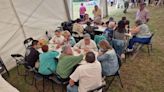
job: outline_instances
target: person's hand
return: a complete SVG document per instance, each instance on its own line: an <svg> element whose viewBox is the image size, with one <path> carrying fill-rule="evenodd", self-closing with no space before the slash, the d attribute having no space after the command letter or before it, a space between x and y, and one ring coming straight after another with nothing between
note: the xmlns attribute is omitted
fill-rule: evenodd
<svg viewBox="0 0 164 92"><path fill-rule="evenodd" d="M57 44L56 49L59 49L60 48L60 44Z"/></svg>
<svg viewBox="0 0 164 92"><path fill-rule="evenodd" d="M81 50L79 49L74 50L77 51L79 53L81 53Z"/></svg>
<svg viewBox="0 0 164 92"><path fill-rule="evenodd" d="M83 48L84 52L89 52L90 51L89 48L84 48L84 50Z"/></svg>

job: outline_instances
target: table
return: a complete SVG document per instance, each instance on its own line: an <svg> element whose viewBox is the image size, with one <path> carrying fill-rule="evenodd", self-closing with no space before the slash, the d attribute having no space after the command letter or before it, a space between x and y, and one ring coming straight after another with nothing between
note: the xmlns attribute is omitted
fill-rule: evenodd
<svg viewBox="0 0 164 92"><path fill-rule="evenodd" d="M61 47L57 49L56 50L56 45L54 44L48 44L49 50L50 51L58 51L59 53L58 57L56 58L59 58L62 52L62 47ZM85 52L82 50L81 49L81 53L79 53L76 51L75 50L72 46L73 55L75 56L79 56L80 54L84 54L85 56ZM98 52L96 51L92 51L95 53L95 54L97 58ZM40 53L43 53L40 47L38 50Z"/></svg>
<svg viewBox="0 0 164 92"><path fill-rule="evenodd" d="M0 75L0 84L1 82L0 87L0 92L21 92L19 91L14 87L10 84Z"/></svg>

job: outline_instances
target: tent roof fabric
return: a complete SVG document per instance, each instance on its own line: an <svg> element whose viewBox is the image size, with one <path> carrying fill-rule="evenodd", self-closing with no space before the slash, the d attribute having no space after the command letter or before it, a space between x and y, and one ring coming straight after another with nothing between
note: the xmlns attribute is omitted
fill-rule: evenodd
<svg viewBox="0 0 164 92"><path fill-rule="evenodd" d="M66 21L71 17L71 7L72 0L0 0L0 40L1 38L0 45L0 55L8 69L10 69L14 67L16 65L12 58L10 56L11 54L16 53L24 54L25 52L25 48L23 44L23 42L26 38L30 37L34 37L32 38L37 39L44 36L45 35L45 31L53 32L59 25L60 27L61 22ZM102 5L103 9L105 9L104 6L106 4L99 4ZM105 3L105 0L101 0L102 3Z"/></svg>

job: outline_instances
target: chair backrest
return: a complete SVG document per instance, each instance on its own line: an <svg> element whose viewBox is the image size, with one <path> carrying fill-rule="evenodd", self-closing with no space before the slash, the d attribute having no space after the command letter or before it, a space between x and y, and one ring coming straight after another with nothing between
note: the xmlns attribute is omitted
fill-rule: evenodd
<svg viewBox="0 0 164 92"><path fill-rule="evenodd" d="M32 45L33 38L29 37L31 38L28 38L24 40L24 44L26 48Z"/></svg>
<svg viewBox="0 0 164 92"><path fill-rule="evenodd" d="M5 70L7 73L9 77L9 73L1 57L0 58L0 73L1 73Z"/></svg>
<svg viewBox="0 0 164 92"><path fill-rule="evenodd" d="M97 88L87 91L88 92L97 92L106 86L105 85L105 84L102 85L97 87Z"/></svg>
<svg viewBox="0 0 164 92"><path fill-rule="evenodd" d="M24 64L25 63L25 59L24 59L23 55L19 54L11 54L11 58L12 56L15 60L17 64Z"/></svg>
<svg viewBox="0 0 164 92"><path fill-rule="evenodd" d="M2 73L5 69L4 68L4 64L1 57L0 58L0 73Z"/></svg>

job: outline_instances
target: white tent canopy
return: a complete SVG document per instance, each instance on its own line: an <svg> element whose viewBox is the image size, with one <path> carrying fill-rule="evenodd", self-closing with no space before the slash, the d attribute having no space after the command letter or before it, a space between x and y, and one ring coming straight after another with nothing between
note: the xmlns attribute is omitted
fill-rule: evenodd
<svg viewBox="0 0 164 92"><path fill-rule="evenodd" d="M15 65L15 63L10 56L11 54L16 53L24 54L25 50L25 48L23 44L23 41L26 39L24 38L32 37L35 39L42 37L45 33L46 30L51 31L55 30L59 25L60 27L60 23L69 19L70 19L71 15L71 4L72 0L0 0L0 40L1 38L0 45L0 55L8 69L10 69L14 67ZM100 1L103 3L99 4L103 6L103 9L105 9L104 6L106 2L106 0L102 0ZM106 13L104 12L104 14L108 14ZM102 10L105 11L107 10ZM70 9L70 13L69 11Z"/></svg>
<svg viewBox="0 0 164 92"><path fill-rule="evenodd" d="M0 55L4 61L4 62L9 69L10 69L15 66L15 64L13 60L11 59L10 55L13 53L21 53L23 54L25 50L24 49L23 41L28 37L38 38L44 35L46 30L53 30L57 28L60 24L63 20L64 21L68 20L67 15L65 10L65 6L63 0L0 0L0 39L1 37L0 46Z"/></svg>

